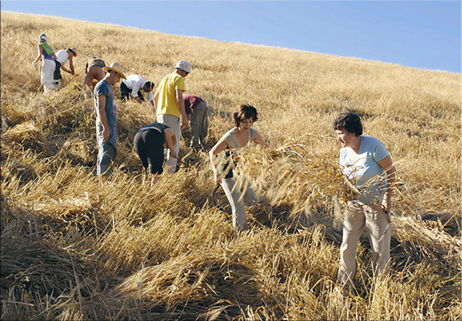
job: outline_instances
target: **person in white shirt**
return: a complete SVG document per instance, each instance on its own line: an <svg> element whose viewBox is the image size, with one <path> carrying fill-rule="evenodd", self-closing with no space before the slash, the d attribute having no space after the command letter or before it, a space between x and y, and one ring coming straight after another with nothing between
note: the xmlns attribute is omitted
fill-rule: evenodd
<svg viewBox="0 0 462 321"><path fill-rule="evenodd" d="M62 88L64 86L61 73L61 69L73 75L75 74L73 62L73 58L78 56L77 55L75 48L68 48L70 49L65 49L61 50L56 53L57 58L55 61L56 66L55 67L53 79L54 79L55 84L57 84L58 88ZM68 61L69 61L69 69L67 69L64 64Z"/></svg>
<svg viewBox="0 0 462 321"><path fill-rule="evenodd" d="M152 106L154 106L153 95L154 83L146 80L146 79L138 75L129 75L126 79L122 81L120 87L121 95L121 99L128 99L132 98L141 103L145 100L141 92L141 90L147 93L147 98L150 102Z"/></svg>

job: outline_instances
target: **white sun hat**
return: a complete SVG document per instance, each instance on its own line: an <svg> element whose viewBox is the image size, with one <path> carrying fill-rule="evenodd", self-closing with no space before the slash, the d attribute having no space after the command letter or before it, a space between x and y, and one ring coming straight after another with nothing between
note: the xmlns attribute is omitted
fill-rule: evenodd
<svg viewBox="0 0 462 321"><path fill-rule="evenodd" d="M182 60L176 64L175 68L178 69L182 70L188 73L190 73L192 68L191 69L191 64L189 62Z"/></svg>

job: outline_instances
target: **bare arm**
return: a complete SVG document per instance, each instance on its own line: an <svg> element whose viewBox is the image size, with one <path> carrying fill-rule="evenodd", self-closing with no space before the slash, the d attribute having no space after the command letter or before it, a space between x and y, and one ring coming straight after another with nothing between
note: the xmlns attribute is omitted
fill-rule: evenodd
<svg viewBox="0 0 462 321"><path fill-rule="evenodd" d="M216 160L218 154L223 151L228 147L226 140L222 139L217 143L217 144L213 146L209 153L210 160L212 169L214 174L215 183L217 184L221 183L221 179L222 179L220 174L218 171Z"/></svg>
<svg viewBox="0 0 462 321"><path fill-rule="evenodd" d="M164 134L165 140L170 151L170 156L174 158L178 158L178 156L175 150L174 149L173 138L175 134L174 133L172 129L168 128L166 130L165 128Z"/></svg>
<svg viewBox="0 0 462 321"><path fill-rule="evenodd" d="M98 107L97 109L98 117L100 120L102 124L103 128L102 137L103 135L103 141L106 142L109 137L110 132L109 131L109 127L105 110L106 95L99 95L98 98L97 103Z"/></svg>
<svg viewBox="0 0 462 321"><path fill-rule="evenodd" d="M254 142L259 145L263 147L263 148L267 148L268 146L268 145L261 137L257 131L256 134L256 135L254 139Z"/></svg>
<svg viewBox="0 0 462 321"><path fill-rule="evenodd" d="M188 118L186 114L185 109L183 97L183 91L177 88L176 93L179 109L181 116L181 127L187 127L189 123Z"/></svg>
<svg viewBox="0 0 462 321"><path fill-rule="evenodd" d="M72 75L76 74L75 73L75 71L73 61L73 54L71 54L71 57L69 59L70 70Z"/></svg>
<svg viewBox="0 0 462 321"><path fill-rule="evenodd" d="M32 64L34 65L41 59L42 55L42 50L43 50L39 45L38 48L38 55L35 60L34 60Z"/></svg>
<svg viewBox="0 0 462 321"><path fill-rule="evenodd" d="M75 74L74 70L73 59L73 54L68 52L67 53L69 58L69 62L70 70L69 70L63 65L61 65L61 69L62 69L67 72L73 75Z"/></svg>
<svg viewBox="0 0 462 321"><path fill-rule="evenodd" d="M392 206L391 207L392 194L393 184L395 180L395 174L396 170L393 164L393 162L389 154L387 157L377 163L386 171L387 175L387 188L382 205L382 209L387 213L390 213Z"/></svg>
<svg viewBox="0 0 462 321"><path fill-rule="evenodd" d="M158 96L158 92L155 93L157 94L155 94L152 102L154 113L155 115L156 113L156 109L158 105L158 101L159 97Z"/></svg>

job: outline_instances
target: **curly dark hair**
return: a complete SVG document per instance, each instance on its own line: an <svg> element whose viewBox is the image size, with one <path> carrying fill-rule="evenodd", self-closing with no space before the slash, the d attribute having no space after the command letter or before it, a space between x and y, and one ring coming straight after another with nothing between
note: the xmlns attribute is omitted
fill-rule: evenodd
<svg viewBox="0 0 462 321"><path fill-rule="evenodd" d="M347 132L355 134L355 136L359 136L362 135L363 131L363 127L359 115L354 112L344 112L339 114L336 118L333 123L333 126L334 130L344 128Z"/></svg>
<svg viewBox="0 0 462 321"><path fill-rule="evenodd" d="M237 127L239 127L240 122L244 119L252 119L253 121L254 122L258 120L258 114L256 108L252 106L248 105L240 105L237 109L237 111L233 113L233 124Z"/></svg>

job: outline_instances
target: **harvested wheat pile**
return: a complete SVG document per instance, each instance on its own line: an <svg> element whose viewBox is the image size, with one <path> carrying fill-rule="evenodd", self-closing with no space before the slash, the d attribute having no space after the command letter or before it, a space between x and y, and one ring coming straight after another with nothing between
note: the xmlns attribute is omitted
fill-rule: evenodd
<svg viewBox="0 0 462 321"><path fill-rule="evenodd" d="M52 150L47 139L43 134L41 130L35 126L33 122L24 122L26 123L19 124L9 129L1 135L2 147L2 160L6 159L9 156L18 157L28 150L32 151L44 157L52 155Z"/></svg>
<svg viewBox="0 0 462 321"><path fill-rule="evenodd" d="M96 164L95 154L96 152L94 147L94 143L87 140L83 140L79 137L75 137L65 141L60 151L57 156L62 158L63 160L67 160L71 162L76 165L88 166L92 166Z"/></svg>
<svg viewBox="0 0 462 321"><path fill-rule="evenodd" d="M183 307L188 306L189 313L202 314L202 317L211 316L220 312L232 318L240 314L240 306L253 306L262 304L262 298L256 278L256 274L251 267L241 263L242 253L235 253L231 250L227 251L208 250L209 251L193 250L156 266L143 269L135 275L125 279L121 285L115 289L120 297L137 298L143 301L145 307L151 310L155 309L176 310L178 306Z"/></svg>

